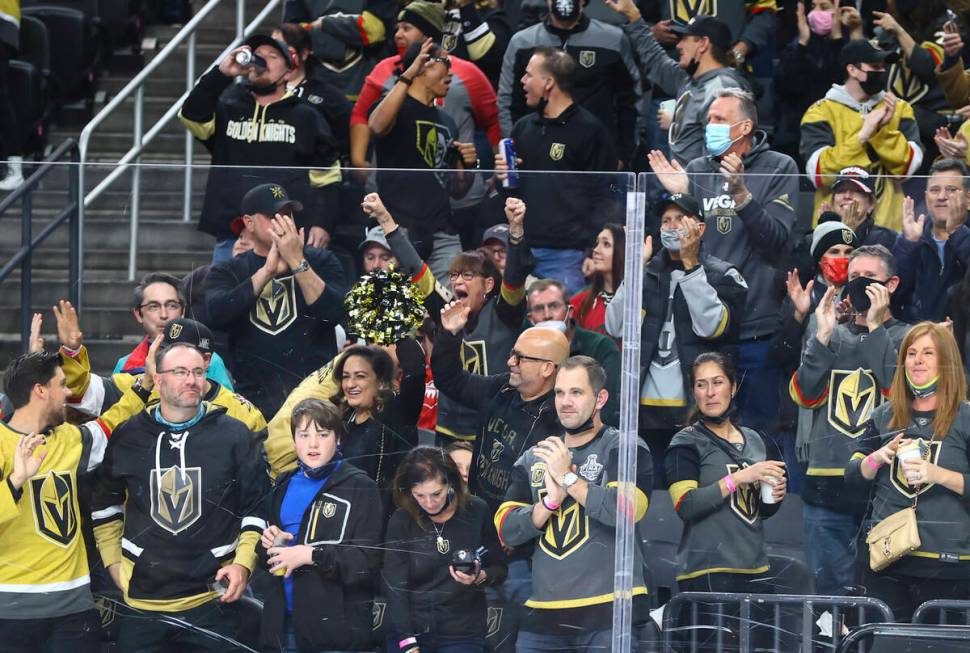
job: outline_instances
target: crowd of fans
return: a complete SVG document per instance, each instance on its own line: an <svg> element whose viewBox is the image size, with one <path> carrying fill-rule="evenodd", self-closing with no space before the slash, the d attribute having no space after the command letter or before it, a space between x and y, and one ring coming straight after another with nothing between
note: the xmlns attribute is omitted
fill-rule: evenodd
<svg viewBox="0 0 970 653"><path fill-rule="evenodd" d="M662 3L607 0L596 19L579 0L497 5L493 2L289 1L278 29L252 38L200 78L178 115L213 155L199 228L217 239L211 263L181 279L159 271L136 287L130 308L146 337L105 376L98 376L71 304L54 306L59 351L45 352L41 316L35 316L30 353L13 361L3 379L9 406L0 429L0 639L13 650L94 651L110 636L122 651L197 650L469 652L610 650L619 455L618 406L625 295L626 191L618 171L652 171L644 244L635 520L642 525L654 489L665 491L684 527L675 570L680 591L767 592L772 578L763 525L791 492L804 501L804 557L819 595L863 593L884 600L901 622L928 599L970 599L970 435L966 375L970 373L970 175L967 140L970 81L962 56L965 19L941 0L796 4L792 42L781 48L773 84L765 84L773 33L785 31L774 0ZM650 557L634 546L633 638L640 651L656 650L656 630L648 616ZM899 554L878 536L902 515L912 520L917 541ZM815 190L810 222L798 216L802 187ZM758 119L768 92L779 106L772 120Z"/></svg>

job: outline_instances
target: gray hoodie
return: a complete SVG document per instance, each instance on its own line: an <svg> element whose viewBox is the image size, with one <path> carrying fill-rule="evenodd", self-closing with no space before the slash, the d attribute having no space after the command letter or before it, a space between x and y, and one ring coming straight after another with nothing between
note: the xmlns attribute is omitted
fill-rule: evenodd
<svg viewBox="0 0 970 653"><path fill-rule="evenodd" d="M651 81L677 100L674 115L668 138L672 157L683 165L704 154L704 133L709 105L723 88L739 88L750 91L748 83L735 69L726 67L709 71L695 79L690 77L677 61L673 60L653 36L649 27L641 18L623 27L636 51L643 77Z"/></svg>

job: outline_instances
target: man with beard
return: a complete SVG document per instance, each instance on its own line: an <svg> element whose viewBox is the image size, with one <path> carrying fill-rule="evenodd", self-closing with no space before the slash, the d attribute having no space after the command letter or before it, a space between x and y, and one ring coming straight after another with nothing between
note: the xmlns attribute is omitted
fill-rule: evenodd
<svg viewBox="0 0 970 653"><path fill-rule="evenodd" d="M112 429L143 408L153 386L154 364L146 361L146 372L103 416L80 427L65 423L66 404L71 395L57 353L40 351L19 357L10 364L4 376L4 388L16 411L0 428L0 576L0 639L6 652L23 653L46 649L54 653L94 653L101 650L100 619L90 591L89 566L82 533L78 495L78 479L101 465ZM152 357L162 338L158 336L150 353Z"/></svg>
<svg viewBox="0 0 970 653"><path fill-rule="evenodd" d="M236 637L239 623L236 601L241 597L256 561L255 546L266 524L255 516L259 503L269 490L267 470L256 439L243 423L227 415L225 409L202 401L205 364L201 352L189 345L177 343L157 354L154 378L161 400L119 427L107 448L93 502L94 535L105 566L124 595L125 603L139 612L121 621L118 638L120 651L155 650L169 646L179 649L230 651L224 638ZM197 628L190 631L172 624L184 620Z"/></svg>
<svg viewBox="0 0 970 653"><path fill-rule="evenodd" d="M578 355L565 360L555 380L555 408L563 429L527 450L516 462L505 500L495 515L495 525L503 544L518 546L535 542L532 558L532 593L525 606L532 611L520 627L516 648L517 652L609 650L612 637L611 621L614 596L614 554L616 535L620 432L602 423L600 413L607 400L605 371L594 359ZM646 513L652 485L653 465L648 447L638 439L634 519L638 523ZM633 574L633 648L637 649L637 627L648 619L647 589L643 577L643 559L640 547L634 547Z"/></svg>
<svg viewBox="0 0 970 653"><path fill-rule="evenodd" d="M232 221L240 214L240 200L247 190L262 183L274 181L289 189L307 209L302 215L309 245L320 248L328 243L339 200L337 191L341 178L339 155L330 127L312 106L287 90L286 83L292 74L293 60L286 44L264 35L253 35L242 46L230 52L220 64L203 75L183 103L179 116L189 131L205 145L212 155L212 167L209 172L199 229L214 236L218 241L213 256L214 263L230 259L235 238L231 230ZM238 63L237 55L244 52L252 55L254 61L246 67ZM229 89L234 77L246 74L248 82Z"/></svg>

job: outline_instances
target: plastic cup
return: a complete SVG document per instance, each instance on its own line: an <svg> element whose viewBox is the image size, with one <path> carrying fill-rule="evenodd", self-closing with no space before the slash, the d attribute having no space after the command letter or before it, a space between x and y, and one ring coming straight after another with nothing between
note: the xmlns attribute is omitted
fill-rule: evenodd
<svg viewBox="0 0 970 653"><path fill-rule="evenodd" d="M674 110L676 106L676 99L669 99L660 103L659 107L660 111L663 111L667 113L673 114Z"/></svg>
<svg viewBox="0 0 970 653"><path fill-rule="evenodd" d="M920 459L922 456L921 448L919 442L914 440L904 445L899 446L897 450L896 454L901 466L904 461ZM914 472L906 471L906 480L911 484L918 480Z"/></svg>
<svg viewBox="0 0 970 653"><path fill-rule="evenodd" d="M275 537L273 542L273 546L276 547L286 546L288 542L287 538L282 534ZM273 570L271 574L278 576L284 576L286 572L286 568L285 565L281 565Z"/></svg>
<svg viewBox="0 0 970 653"><path fill-rule="evenodd" d="M769 476L761 481L761 502L764 504L775 504L776 501L773 495L774 486L780 481L775 477Z"/></svg>

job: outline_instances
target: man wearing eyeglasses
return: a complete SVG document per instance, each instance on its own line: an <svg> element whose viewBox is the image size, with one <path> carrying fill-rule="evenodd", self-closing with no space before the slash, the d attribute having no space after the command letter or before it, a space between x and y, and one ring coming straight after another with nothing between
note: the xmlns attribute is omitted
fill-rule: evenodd
<svg viewBox="0 0 970 653"><path fill-rule="evenodd" d="M143 328L145 336L136 348L129 354L120 358L115 365L112 374L125 373L136 375L141 374L145 368L145 358L152 341L173 321L184 317L186 302L180 279L167 273L156 272L145 275L134 290L132 312L136 320ZM208 378L233 391L232 378L222 358L216 352L212 352L207 373Z"/></svg>
<svg viewBox="0 0 970 653"><path fill-rule="evenodd" d="M250 430L221 407L203 401L205 366L200 350L180 342L158 352L154 380L160 403L151 405L118 428L108 444L92 502L95 538L106 569L123 593L125 602L139 613L121 618L117 647L122 651L174 649L228 651L226 638L237 638L240 623L238 604L256 562L255 545L265 524L255 512L270 489L266 463ZM184 620L197 628L190 631L176 624Z"/></svg>

